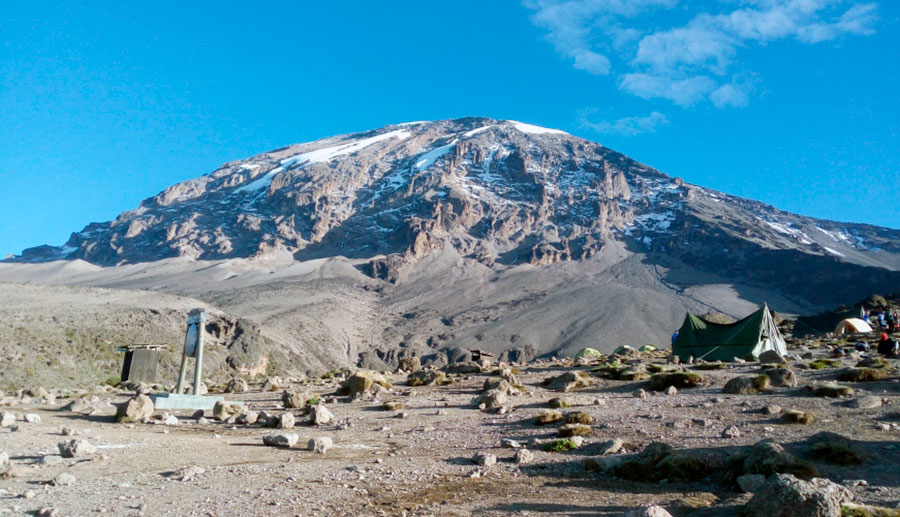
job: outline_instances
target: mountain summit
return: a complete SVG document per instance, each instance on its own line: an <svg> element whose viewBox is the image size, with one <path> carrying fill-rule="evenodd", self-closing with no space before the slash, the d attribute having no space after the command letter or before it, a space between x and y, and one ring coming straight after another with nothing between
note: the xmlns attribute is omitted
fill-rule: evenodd
<svg viewBox="0 0 900 517"><path fill-rule="evenodd" d="M845 264L879 268L874 280L900 268L900 232L868 225L839 223L798 216L762 204L687 184L598 144L559 131L508 120L474 117L434 122L413 122L288 146L244 160L229 162L210 174L174 185L110 222L90 224L61 247L43 246L26 250L12 261L33 262L79 259L104 266L180 257L208 260L290 253L297 260L337 256L372 259L365 269L370 275L397 281L406 265L447 246L487 266L527 263L539 265L590 258L611 241L623 242L631 251L652 254L714 271L773 280L785 273L787 282L809 283L810 265L828 265L829 276ZM841 275L847 281L859 271Z"/></svg>

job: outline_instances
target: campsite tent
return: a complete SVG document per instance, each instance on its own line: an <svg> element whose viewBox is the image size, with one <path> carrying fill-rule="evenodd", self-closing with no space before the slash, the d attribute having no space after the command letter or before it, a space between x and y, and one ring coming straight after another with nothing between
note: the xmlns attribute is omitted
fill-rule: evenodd
<svg viewBox="0 0 900 517"><path fill-rule="evenodd" d="M840 335L846 333L867 333L873 331L872 327L867 323L861 319L857 318L848 318L841 321L834 330L834 334Z"/></svg>
<svg viewBox="0 0 900 517"><path fill-rule="evenodd" d="M731 361L734 357L757 359L764 351L773 350L782 355L787 355L786 343L777 328L772 315L765 303L759 310L736 322L729 324L712 323L690 313L687 314L683 323L673 344L673 353L683 360L687 360L691 355L696 359Z"/></svg>

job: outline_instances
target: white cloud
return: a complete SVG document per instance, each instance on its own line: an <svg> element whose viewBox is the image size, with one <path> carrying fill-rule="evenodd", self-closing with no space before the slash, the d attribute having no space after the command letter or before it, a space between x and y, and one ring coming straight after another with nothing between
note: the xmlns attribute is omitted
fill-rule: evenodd
<svg viewBox="0 0 900 517"><path fill-rule="evenodd" d="M621 118L613 122L605 121L594 122L589 118L598 111L596 108L589 108L581 111L579 123L582 127L593 130L599 133L608 134L614 134L626 136L633 136L646 133L653 133L660 127L669 123L668 118L663 114L655 111L646 116L637 116Z"/></svg>
<svg viewBox="0 0 900 517"><path fill-rule="evenodd" d="M575 68L597 75L607 75L610 70L610 61L605 54L597 51L595 44L598 36L603 36L606 28L613 29L612 24L615 17L630 17L642 12L649 8L674 6L677 0L525 0L522 4L535 12L531 19L534 24L547 30L547 38L559 53L571 59Z"/></svg>
<svg viewBox="0 0 900 517"><path fill-rule="evenodd" d="M704 98L717 87L717 83L713 79L703 76L696 76L678 79L667 76L642 73L632 73L624 75L620 83L620 89L645 99L660 98L671 100L677 104L685 107L693 105Z"/></svg>
<svg viewBox="0 0 900 517"><path fill-rule="evenodd" d="M792 39L805 45L834 40L846 35L870 35L877 20L877 5L857 0L733 0L712 4L727 8L721 12L704 11L699 2L683 3L682 9L668 13L672 19L687 13L687 21L659 27L658 11L675 7L678 0L525 0L524 5L534 11L532 22L547 30L547 38L560 53L571 59L575 68L599 75L616 74L620 90L648 99L655 98L666 99L684 107L707 101L720 108L747 106L754 90L752 83L732 72L744 48L782 39Z"/></svg>

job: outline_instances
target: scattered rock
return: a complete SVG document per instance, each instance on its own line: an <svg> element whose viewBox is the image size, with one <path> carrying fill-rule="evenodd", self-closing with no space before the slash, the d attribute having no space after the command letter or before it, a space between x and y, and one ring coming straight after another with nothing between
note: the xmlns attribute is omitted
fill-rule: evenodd
<svg viewBox="0 0 900 517"><path fill-rule="evenodd" d="M220 400L215 403L213 410L213 418L220 421L224 421L233 416L236 417L247 412L247 408L242 404L237 402Z"/></svg>
<svg viewBox="0 0 900 517"><path fill-rule="evenodd" d="M253 425L259 421L259 413L255 411L247 411L239 416L237 420L239 424L249 425Z"/></svg>
<svg viewBox="0 0 900 517"><path fill-rule="evenodd" d="M741 432L737 426L732 425L727 427L723 430L721 436L724 438L732 439L741 437Z"/></svg>
<svg viewBox="0 0 900 517"><path fill-rule="evenodd" d="M9 456L7 452L0 452L0 467L5 466L9 464Z"/></svg>
<svg viewBox="0 0 900 517"><path fill-rule="evenodd" d="M647 505L637 508L628 510L625 514L625 517L672 517L670 513L660 506L654 505Z"/></svg>
<svg viewBox="0 0 900 517"><path fill-rule="evenodd" d="M63 462L62 456L58 455L46 455L41 458L40 463L45 466L50 466L57 465Z"/></svg>
<svg viewBox="0 0 900 517"><path fill-rule="evenodd" d="M515 463L519 465L527 464L531 463L534 459L534 453L527 449L523 448L516 451L514 458Z"/></svg>
<svg viewBox="0 0 900 517"><path fill-rule="evenodd" d="M86 413L91 411L94 409L91 405L86 399L78 398L64 405L60 409L60 411L65 411L75 413Z"/></svg>
<svg viewBox="0 0 900 517"><path fill-rule="evenodd" d="M278 433L263 436L263 444L272 447L280 447L289 448L295 446L299 439L299 435L295 433Z"/></svg>
<svg viewBox="0 0 900 517"><path fill-rule="evenodd" d="M329 437L321 437L319 438L310 439L307 446L308 450L314 451L319 454L325 454L329 449L333 447L333 440Z"/></svg>
<svg viewBox="0 0 900 517"><path fill-rule="evenodd" d="M30 413L24 415L24 421L28 423L34 424L39 423L41 422L41 418L39 414Z"/></svg>
<svg viewBox="0 0 900 517"><path fill-rule="evenodd" d="M624 446L624 440L616 438L612 440L604 442L598 445L597 446L597 451L600 456L610 455L619 453Z"/></svg>
<svg viewBox="0 0 900 517"><path fill-rule="evenodd" d="M399 369L404 371L411 372L415 372L421 369L421 359L418 357L405 357L399 360Z"/></svg>
<svg viewBox="0 0 900 517"><path fill-rule="evenodd" d="M873 395L869 395L854 399L850 400L848 404L851 408L861 409L873 409L877 408L882 407L883 401L881 397Z"/></svg>
<svg viewBox="0 0 900 517"><path fill-rule="evenodd" d="M16 415L11 412L3 412L2 417L0 417L0 427L11 427L16 421Z"/></svg>
<svg viewBox="0 0 900 517"><path fill-rule="evenodd" d="M473 463L487 467L491 467L497 463L497 458L495 455L487 453L480 452L475 454L472 459Z"/></svg>
<svg viewBox="0 0 900 517"><path fill-rule="evenodd" d="M282 394L282 403L286 409L298 409L305 408L307 401L312 397L307 393L303 393L295 391L284 391Z"/></svg>
<svg viewBox="0 0 900 517"><path fill-rule="evenodd" d="M225 388L225 393L244 393L249 391L249 385L244 379L240 378L232 378L227 384Z"/></svg>
<svg viewBox="0 0 900 517"><path fill-rule="evenodd" d="M61 434L65 436L73 436L77 435L77 431L74 427L68 426L64 426L61 430Z"/></svg>
<svg viewBox="0 0 900 517"><path fill-rule="evenodd" d="M65 458L76 458L89 456L94 454L97 452L97 448L92 444L85 440L74 439L69 441L63 441L58 443L58 448L62 457Z"/></svg>
<svg viewBox="0 0 900 517"><path fill-rule="evenodd" d="M782 407L777 405L767 405L761 410L763 414L767 415L772 416L779 414L783 411Z"/></svg>
<svg viewBox="0 0 900 517"><path fill-rule="evenodd" d="M188 466L174 472L169 475L170 478L178 481L185 482L191 481L205 473L205 469L198 466Z"/></svg>
<svg viewBox="0 0 900 517"><path fill-rule="evenodd" d="M632 396L635 398L643 399L648 397L649 396L647 392L643 389L637 389L632 392Z"/></svg>
<svg viewBox="0 0 900 517"><path fill-rule="evenodd" d="M663 390L663 391L665 395L671 396L676 395L678 391L676 387L674 386L670 386Z"/></svg>
<svg viewBox="0 0 900 517"><path fill-rule="evenodd" d="M290 429L294 427L295 423L295 418L293 414L289 413L283 413L278 416L278 420L277 427L284 429Z"/></svg>
<svg viewBox="0 0 900 517"><path fill-rule="evenodd" d="M507 438L501 438L501 447L508 448L517 449L522 448L521 443L515 440Z"/></svg>
<svg viewBox="0 0 900 517"><path fill-rule="evenodd" d="M311 423L315 425L328 425L334 421L334 416L328 408L323 404L317 404L312 406L310 412L311 419Z"/></svg>
<svg viewBox="0 0 900 517"><path fill-rule="evenodd" d="M743 511L744 517L805 517L840 516L843 503L851 501L854 497L848 489L825 479L814 479L810 481L804 481L789 474L776 474L768 479L762 489L754 495Z"/></svg>
<svg viewBox="0 0 900 517"><path fill-rule="evenodd" d="M56 476L53 481L53 485L58 486L68 486L72 485L77 481L74 475L64 472Z"/></svg>
<svg viewBox="0 0 900 517"><path fill-rule="evenodd" d="M738 485L743 492L752 493L756 493L762 489L766 481L766 476L759 474L746 474L738 477L737 480Z"/></svg>
<svg viewBox="0 0 900 517"><path fill-rule="evenodd" d="M769 350L759 355L758 360L761 363L785 363L786 361L784 357L774 350Z"/></svg>
<svg viewBox="0 0 900 517"><path fill-rule="evenodd" d="M407 376L407 385L410 386L437 385L446 385L455 383L444 372L432 370L417 370Z"/></svg>

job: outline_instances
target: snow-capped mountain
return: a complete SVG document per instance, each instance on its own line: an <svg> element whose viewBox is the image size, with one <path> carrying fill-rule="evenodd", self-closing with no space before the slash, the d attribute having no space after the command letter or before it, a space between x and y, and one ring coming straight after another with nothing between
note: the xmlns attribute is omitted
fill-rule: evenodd
<svg viewBox="0 0 900 517"><path fill-rule="evenodd" d="M817 220L784 212L767 205L684 183L605 147L560 131L513 121L471 117L444 121L407 123L285 147L244 160L230 162L208 175L176 184L110 222L90 224L61 247L45 246L28 249L12 261L29 262L81 259L100 265L145 262L179 256L208 260L290 253L297 260L335 256L371 260L361 268L371 276L396 281L405 266L447 246L489 267L525 263L540 265L588 259L613 240L623 243L632 251L728 276L735 275L806 292L832 283L853 281L855 291L895 278L900 265L900 231L866 225Z"/></svg>

